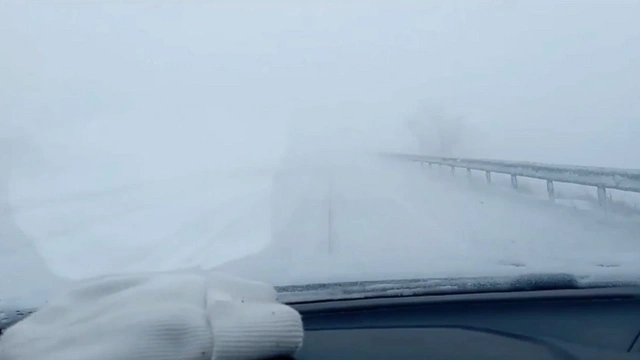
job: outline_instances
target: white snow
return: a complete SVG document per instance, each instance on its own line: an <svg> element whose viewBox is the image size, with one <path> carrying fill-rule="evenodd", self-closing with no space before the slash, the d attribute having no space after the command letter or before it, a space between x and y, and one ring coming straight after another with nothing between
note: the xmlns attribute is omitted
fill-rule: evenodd
<svg viewBox="0 0 640 360"><path fill-rule="evenodd" d="M585 212L551 204L515 193L476 184L467 184L465 176L452 177L448 169L441 174L410 163L398 163L369 158L359 158L340 164L306 169L304 174L290 175L281 186L282 197L293 203L292 196L298 201L293 216L279 217L280 226L290 230L275 237L266 252L222 266L228 271L282 284L314 282L419 277L495 275L534 272L565 271L580 274L591 274L607 271L638 271L640 254L637 245L640 224L637 220L614 217L596 212ZM294 187L296 194L289 192Z"/></svg>
<svg viewBox="0 0 640 360"><path fill-rule="evenodd" d="M640 224L637 220L611 216L594 211L580 211L483 184L468 184L464 176L453 177L448 170L440 172L417 165L364 155L345 157L307 155L298 159L286 159L277 167L194 173L149 183L145 186L117 189L86 198L69 196L43 202L48 206L16 207L2 216L7 225L12 220L15 233L3 233L3 240L12 244L12 251L2 251L2 296L54 284L54 278L46 276L47 268L61 278L79 279L101 274L191 268L219 268L234 274L282 285L314 282L425 277L498 275L534 272L565 271L580 274L597 274L605 272L633 273L639 270L640 249L637 245ZM23 191L14 183L13 194L26 194L36 184L23 181ZM12 278L20 278L24 286L12 286Z"/></svg>
<svg viewBox="0 0 640 360"><path fill-rule="evenodd" d="M467 2L379 1L296 5L286 1L259 7L184 1L174 7L122 4L76 7L0 1L0 39L6 46L0 64L0 298L23 292L40 293L66 279L78 279L105 273L197 267L222 269L278 284L405 277L468 276L541 271L567 271L577 273L639 274L640 198L610 191L612 199L629 203L616 214L602 214L593 205L598 197L557 182L557 203L547 202L544 180L538 190L527 189L531 181L522 177L517 193L495 173L490 187L480 171L470 184L462 170L455 174L358 154L368 151L407 153L448 151L450 156L636 169L640 163L639 40L638 4L549 4L533 1L505 6ZM408 119L424 122L420 132L408 125Z"/></svg>
<svg viewBox="0 0 640 360"><path fill-rule="evenodd" d="M226 169L226 171L192 173L167 179L143 182L134 186L115 186L103 192L81 192L77 195L62 194L54 201L43 201L30 206L15 206L14 220L35 245L53 271L63 277L80 278L114 272L155 271L197 266L211 267L259 249L269 238L268 216L269 208L269 169ZM14 186L14 194L28 193L30 188L43 188L32 179L32 183L22 182ZM68 180L92 183L85 179Z"/></svg>

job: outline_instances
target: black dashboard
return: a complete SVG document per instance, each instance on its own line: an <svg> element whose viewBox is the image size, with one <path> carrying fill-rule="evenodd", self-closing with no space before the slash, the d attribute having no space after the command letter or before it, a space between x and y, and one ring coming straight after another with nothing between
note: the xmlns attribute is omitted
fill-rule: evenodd
<svg viewBox="0 0 640 360"><path fill-rule="evenodd" d="M537 359L541 360L570 359L640 359L640 290L636 287L508 292L453 295L439 295L319 302L293 305L303 315L305 330L304 346L296 356L298 360L383 359L411 360L416 359Z"/></svg>
<svg viewBox="0 0 640 360"><path fill-rule="evenodd" d="M325 301L316 299L298 303L287 301L302 314L305 330L304 345L295 358L299 360L361 360L468 359L481 360L485 359L596 360L640 359L640 286L614 286L608 287L531 290L510 286L502 291L428 294L424 295L375 297ZM32 313L34 309L11 311L0 309L0 331ZM292 289L281 289L283 298L302 298ZM379 283L372 288L381 289ZM306 286L304 294L310 294ZM361 294L362 286L356 290Z"/></svg>

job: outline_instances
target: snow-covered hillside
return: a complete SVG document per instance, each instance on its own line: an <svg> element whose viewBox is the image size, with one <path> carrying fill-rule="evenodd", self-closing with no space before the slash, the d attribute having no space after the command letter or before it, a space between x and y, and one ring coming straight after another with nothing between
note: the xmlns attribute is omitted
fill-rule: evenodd
<svg viewBox="0 0 640 360"><path fill-rule="evenodd" d="M367 155L334 157L325 155L316 157L289 158L274 166L258 168L240 168L188 174L96 193L67 194L58 198L16 202L4 214L3 244L11 244L13 251L2 253L3 274L2 293L6 296L15 290L8 280L19 277L25 285L36 288L51 283L44 275L47 268L60 277L75 279L115 272L156 271L195 267L218 269L279 284L331 281L417 277L470 276L548 271L566 271L583 274L598 273L630 273L639 270L640 249L637 245L640 223L591 211L580 211L512 193L473 186L411 163L394 162Z"/></svg>

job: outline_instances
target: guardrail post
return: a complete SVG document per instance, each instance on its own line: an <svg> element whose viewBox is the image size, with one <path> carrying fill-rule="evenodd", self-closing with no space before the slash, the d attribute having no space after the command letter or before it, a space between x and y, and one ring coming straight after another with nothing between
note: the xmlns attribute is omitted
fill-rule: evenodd
<svg viewBox="0 0 640 360"><path fill-rule="evenodd" d="M628 191L640 193L640 169L609 169L586 167L566 166L512 161L453 158L423 155L399 154L388 154L394 157L413 162L421 162L421 167L426 163L432 168L438 167L438 174L444 176L445 167L450 167L452 179L456 174L457 169L466 170L468 181L473 182L473 171L484 171L487 184L492 184L492 173L510 176L511 187L515 190L519 191L518 177L538 179L546 182L548 199L551 203L559 201L559 195L555 193L555 182L574 184L597 188L597 194L598 208L607 211L612 211L614 202L611 196L612 191Z"/></svg>
<svg viewBox="0 0 640 360"><path fill-rule="evenodd" d="M518 180L516 175L512 174L511 177L511 186L515 189L519 188L518 187Z"/></svg>
<svg viewBox="0 0 640 360"><path fill-rule="evenodd" d="M547 187L548 197L550 201L555 201L555 194L554 185L553 181L549 180L547 180Z"/></svg>
<svg viewBox="0 0 640 360"><path fill-rule="evenodd" d="M606 209L607 205L607 200L606 189L603 187L597 187L598 202L600 207L604 209Z"/></svg>

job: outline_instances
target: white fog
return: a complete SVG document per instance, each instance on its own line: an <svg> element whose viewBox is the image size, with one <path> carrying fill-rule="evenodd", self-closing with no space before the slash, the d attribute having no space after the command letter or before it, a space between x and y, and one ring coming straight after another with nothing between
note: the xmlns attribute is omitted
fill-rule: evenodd
<svg viewBox="0 0 640 360"><path fill-rule="evenodd" d="M56 276L73 279L113 272L164 270L187 267L221 268L278 283L418 276L470 276L481 273L562 270L589 271L589 266L612 262L623 268L639 256L636 244L640 222L542 204L504 189L478 188L415 165L381 160L377 153L392 152L640 169L640 30L638 1L352 1L213 1L156 2L92 1L5 1L0 2L0 240L5 255L1 270L26 280L20 291L30 290L50 271Z"/></svg>

